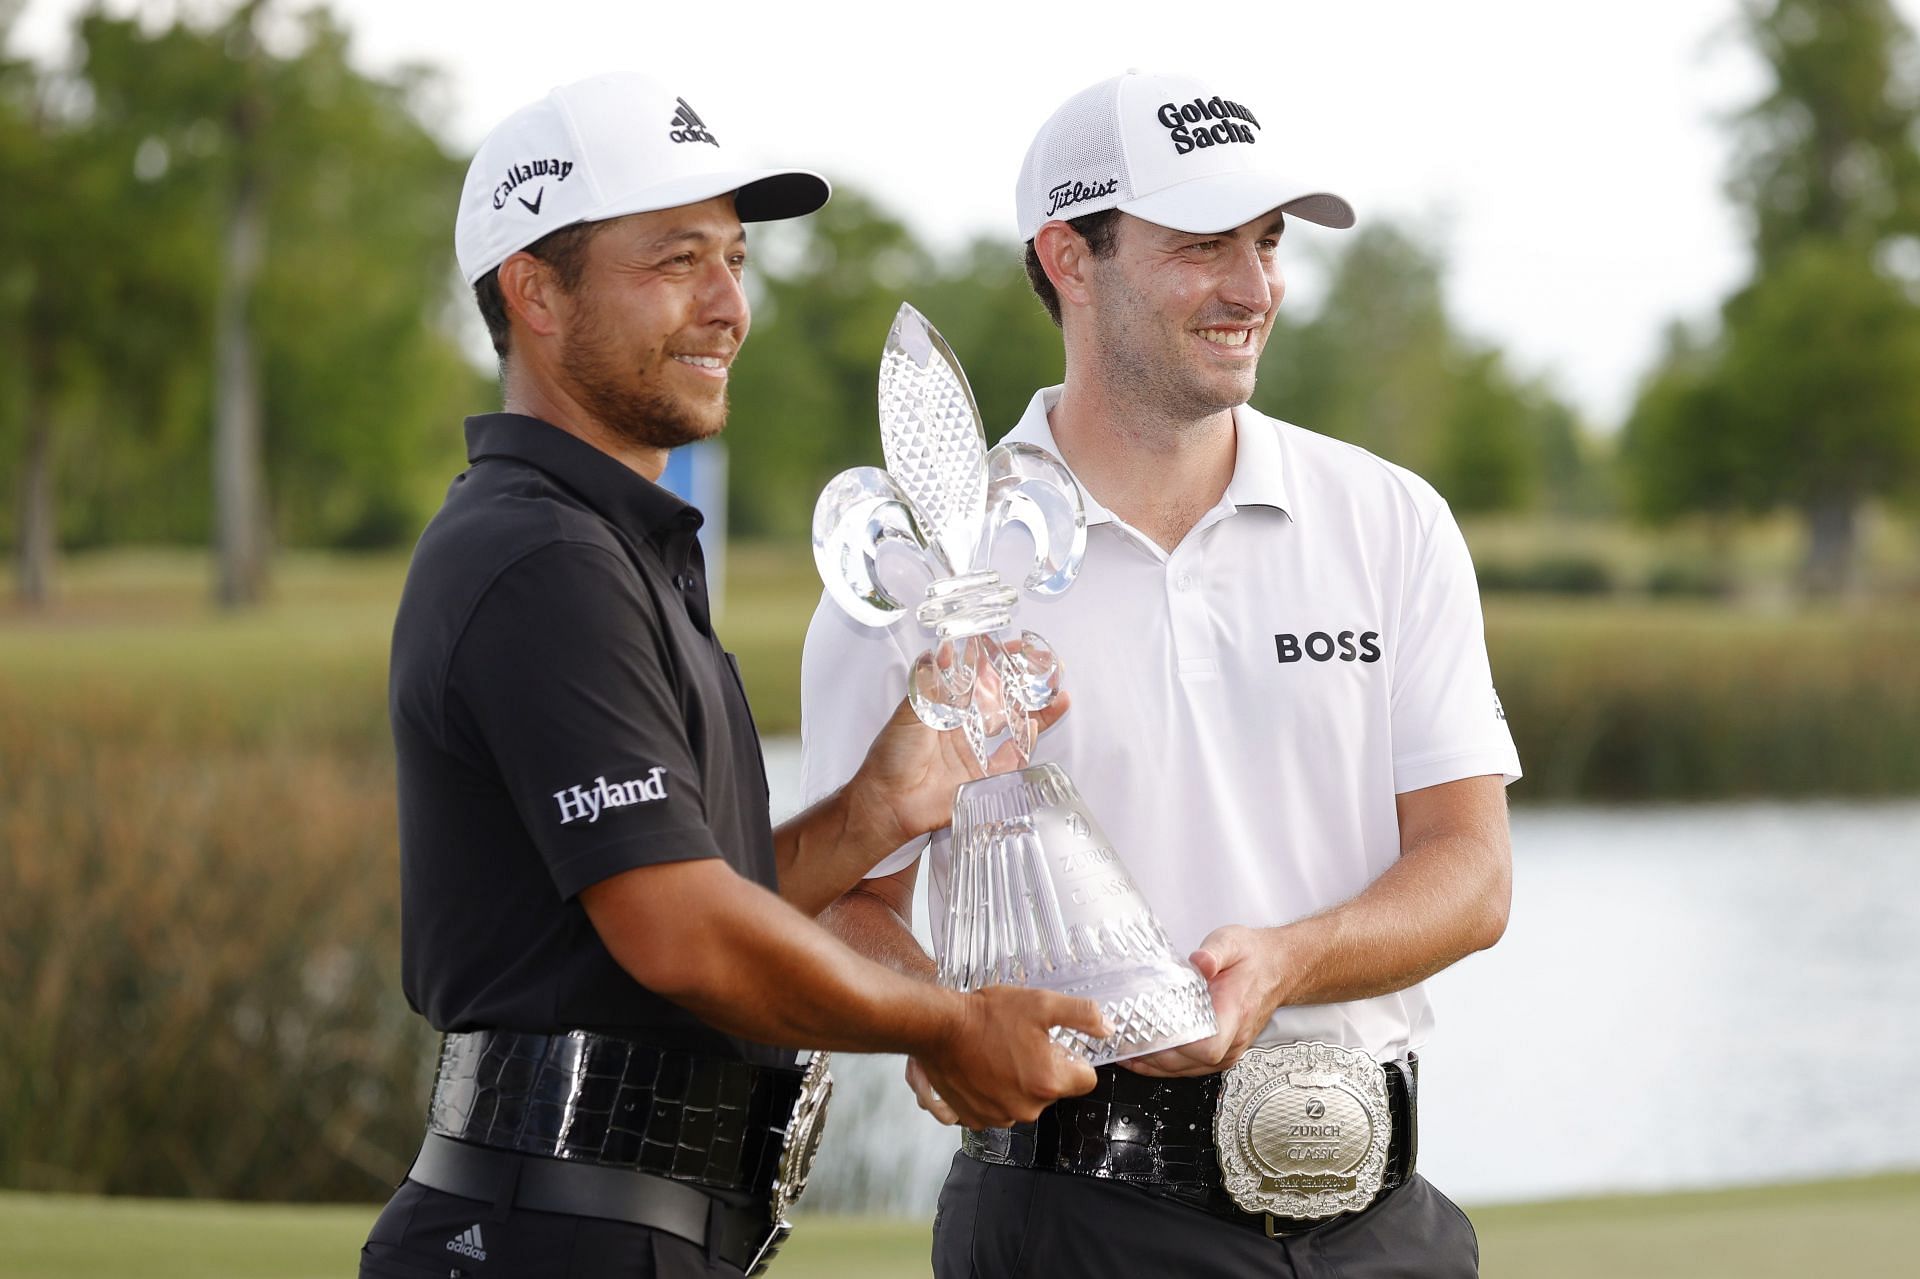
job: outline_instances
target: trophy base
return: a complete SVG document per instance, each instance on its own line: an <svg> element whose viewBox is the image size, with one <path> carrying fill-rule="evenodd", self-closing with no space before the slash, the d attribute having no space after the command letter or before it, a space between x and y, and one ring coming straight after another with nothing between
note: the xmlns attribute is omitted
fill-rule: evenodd
<svg viewBox="0 0 1920 1279"><path fill-rule="evenodd" d="M1209 988L1190 967L1182 964L1157 964L1101 973L1092 981L1066 983L1036 982L1069 995L1093 1000L1116 1033L1098 1041L1080 1032L1057 1027L1053 1033L1054 1041L1093 1066L1107 1065L1205 1039L1217 1032Z"/></svg>

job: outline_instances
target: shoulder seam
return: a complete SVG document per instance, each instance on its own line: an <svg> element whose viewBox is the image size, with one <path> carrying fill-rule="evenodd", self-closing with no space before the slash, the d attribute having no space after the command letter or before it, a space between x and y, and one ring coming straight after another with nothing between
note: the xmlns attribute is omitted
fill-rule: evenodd
<svg viewBox="0 0 1920 1279"><path fill-rule="evenodd" d="M1423 504L1419 494L1414 491L1408 482L1409 477L1417 478L1431 490L1431 483L1408 468L1384 458L1360 445L1299 426L1284 419L1268 418L1279 428L1310 436L1342 451L1360 456L1384 473L1417 508ZM1423 532L1431 527L1432 516L1424 522ZM1434 494L1444 504L1446 499L1435 489Z"/></svg>

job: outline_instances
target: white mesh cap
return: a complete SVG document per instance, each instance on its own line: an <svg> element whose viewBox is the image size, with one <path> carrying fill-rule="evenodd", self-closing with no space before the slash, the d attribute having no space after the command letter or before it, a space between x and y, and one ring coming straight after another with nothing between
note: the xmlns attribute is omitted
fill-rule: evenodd
<svg viewBox="0 0 1920 1279"><path fill-rule="evenodd" d="M1074 94L1044 123L1029 148L1015 192L1019 237L1029 241L1046 222L1117 208L1145 220L1181 231L1205 234L1229 230L1275 209L1330 227L1353 226L1354 213L1344 198L1294 182L1274 163L1280 140L1251 108L1198 77L1130 72Z"/></svg>
<svg viewBox="0 0 1920 1279"><path fill-rule="evenodd" d="M456 220L455 245L461 272L470 285L513 254L563 226L696 203L732 191L741 221L777 220L810 213L824 204L831 190L823 177L807 170L757 168L745 155L730 124L710 124L684 97L664 83L636 73L612 73L565 86L512 114L484 139L467 173Z"/></svg>

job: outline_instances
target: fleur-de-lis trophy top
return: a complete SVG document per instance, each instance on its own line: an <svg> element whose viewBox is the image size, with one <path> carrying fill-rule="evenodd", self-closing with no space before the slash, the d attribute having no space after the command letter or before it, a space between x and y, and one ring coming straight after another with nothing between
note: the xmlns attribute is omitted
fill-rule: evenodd
<svg viewBox="0 0 1920 1279"><path fill-rule="evenodd" d="M1045 450L1013 442L987 450L981 417L966 378L946 341L914 307L903 303L887 336L879 376L879 414L886 469L858 466L828 483L817 504L812 527L816 562L829 594L856 620L876 628L891 625L908 610L879 581L879 561L890 549L917 560L931 580L914 616L936 641L915 663L909 691L917 715L936 730L962 729L984 771L1000 745L1011 742L1018 766L1027 764L1035 737L1030 713L1048 705L1059 688L1059 665L1046 641L1029 630L1007 638L1020 591L1047 597L1064 591L1076 577L1085 547L1085 520L1077 485L1062 464ZM989 562L1000 533L1015 525L1025 530L1034 546L1031 568L1017 588L1004 584Z"/></svg>

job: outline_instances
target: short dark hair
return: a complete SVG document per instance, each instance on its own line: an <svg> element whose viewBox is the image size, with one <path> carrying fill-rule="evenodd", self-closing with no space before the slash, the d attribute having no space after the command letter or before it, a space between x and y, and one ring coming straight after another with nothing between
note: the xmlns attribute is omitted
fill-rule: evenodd
<svg viewBox="0 0 1920 1279"><path fill-rule="evenodd" d="M1109 209L1066 220L1066 224L1085 241L1092 256L1096 259L1110 258L1115 249L1120 210ZM1025 243L1025 269L1030 284L1057 328L1062 324L1059 297L1053 283L1047 276L1038 258L1033 239Z"/></svg>
<svg viewBox="0 0 1920 1279"><path fill-rule="evenodd" d="M552 267L563 289L571 294L584 276L587 248L602 224L598 222L579 222L557 229L526 247L525 251ZM510 348L510 325L496 267L477 280L473 286L477 306L486 325L492 346L503 367Z"/></svg>

